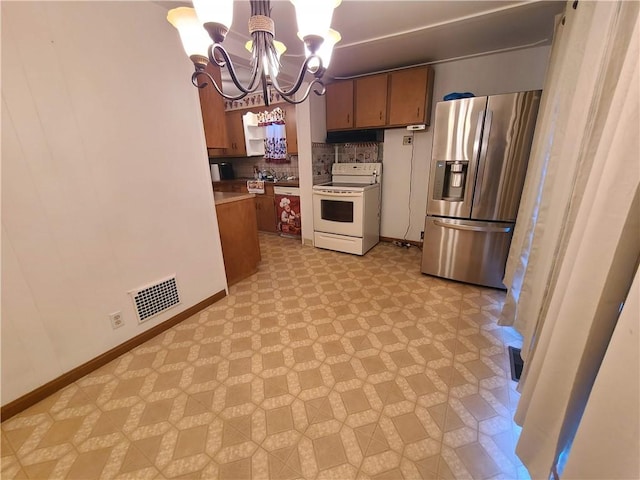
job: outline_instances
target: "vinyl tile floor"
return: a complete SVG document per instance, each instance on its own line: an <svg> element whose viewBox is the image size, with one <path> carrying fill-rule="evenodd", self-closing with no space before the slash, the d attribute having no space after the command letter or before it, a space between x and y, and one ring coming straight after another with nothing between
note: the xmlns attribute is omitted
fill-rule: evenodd
<svg viewBox="0 0 640 480"><path fill-rule="evenodd" d="M513 452L519 431L511 420L518 398L510 373L507 345L518 345L519 338L509 329L496 325L505 293L426 276L419 272L421 250L381 243L362 257L302 246L296 240L261 234L262 261L258 273L232 287L227 297L2 424L2 478L69 479L299 479L518 479L529 477Z"/></svg>

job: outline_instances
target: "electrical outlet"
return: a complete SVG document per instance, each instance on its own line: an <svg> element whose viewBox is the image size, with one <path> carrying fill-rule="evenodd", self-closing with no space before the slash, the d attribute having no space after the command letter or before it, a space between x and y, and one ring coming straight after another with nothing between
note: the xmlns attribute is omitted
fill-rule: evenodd
<svg viewBox="0 0 640 480"><path fill-rule="evenodd" d="M122 315L122 312L118 311L111 314L109 316L112 326L114 330L123 326L124 324L124 319Z"/></svg>
<svg viewBox="0 0 640 480"><path fill-rule="evenodd" d="M403 136L403 145L411 145L412 143L413 137L410 135L405 135L407 136Z"/></svg>
<svg viewBox="0 0 640 480"><path fill-rule="evenodd" d="M420 235L420 239L423 240L424 240L424 231L421 231Z"/></svg>

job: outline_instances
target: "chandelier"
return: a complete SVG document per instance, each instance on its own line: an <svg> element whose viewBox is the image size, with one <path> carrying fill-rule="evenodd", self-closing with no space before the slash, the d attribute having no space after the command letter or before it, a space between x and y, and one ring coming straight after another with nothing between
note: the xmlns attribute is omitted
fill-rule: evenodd
<svg viewBox="0 0 640 480"><path fill-rule="evenodd" d="M275 25L270 16L271 12L270 0L250 0L251 12L248 27L252 40L245 45L251 53L249 82L242 86L227 50L222 45L232 23L234 0L193 0L193 8L181 7L168 11L167 19L178 31L185 51L194 64L195 71L192 75L192 84L199 88L204 88L210 83L223 98L230 100L239 100L261 88L265 104L269 106L269 91L270 87L289 103L296 104L306 100L312 90L318 95L326 93L322 78L328 66L334 45L341 39L340 34L330 28L334 8L340 4L341 0L290 0L295 5L298 28L298 37L304 42L306 57L292 86L283 87L277 79L280 68L280 56L286 49L285 45L275 39ZM226 94L206 69L208 62L222 68L226 68L233 83L240 93L236 95ZM312 77L302 97L296 97L308 73Z"/></svg>

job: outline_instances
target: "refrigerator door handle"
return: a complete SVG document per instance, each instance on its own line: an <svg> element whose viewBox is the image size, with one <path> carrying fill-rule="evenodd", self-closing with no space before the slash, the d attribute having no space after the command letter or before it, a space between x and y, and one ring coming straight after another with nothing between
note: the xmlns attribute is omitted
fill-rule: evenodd
<svg viewBox="0 0 640 480"><path fill-rule="evenodd" d="M491 233L507 233L511 231L512 227L490 226L483 227L479 226L466 225L457 223L451 223L441 220L434 220L434 224L441 227L455 229L459 230L480 232Z"/></svg>
<svg viewBox="0 0 640 480"><path fill-rule="evenodd" d="M482 186L484 178L484 174L490 133L492 122L493 114L491 110L487 110L485 120L485 129L482 136L482 143L480 149L480 154L478 162L479 163L476 183L474 191L473 206L477 205L480 201L482 190Z"/></svg>
<svg viewBox="0 0 640 480"><path fill-rule="evenodd" d="M474 144L473 149L472 158L474 161L478 158L478 154L481 148L483 121L484 123L485 109L479 112L474 140Z"/></svg>

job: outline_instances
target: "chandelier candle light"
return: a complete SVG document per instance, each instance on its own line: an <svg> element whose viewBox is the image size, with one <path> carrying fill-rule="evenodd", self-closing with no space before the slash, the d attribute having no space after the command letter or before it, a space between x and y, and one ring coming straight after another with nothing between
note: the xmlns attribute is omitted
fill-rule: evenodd
<svg viewBox="0 0 640 480"><path fill-rule="evenodd" d="M248 25L252 40L245 45L252 52L250 80L246 86L241 84L229 55L222 44L231 26L234 0L193 0L194 8L180 7L169 11L167 19L179 32L185 51L194 64L195 70L192 76L192 83L200 89L211 83L219 94L229 100L239 100L261 88L265 104L269 106L269 87L273 88L286 101L293 104L301 103L307 99L312 89L318 96L326 93L322 78L328 66L333 47L340 39L340 34L330 28L334 8L340 4L342 0L290 0L295 5L298 28L298 37L304 42L306 58L293 85L287 89L282 87L277 78L280 68L280 56L287 48L274 39L275 25L270 16L271 12L270 0L250 0L251 14ZM227 69L233 83L241 93L234 95L225 94L206 69L208 62ZM296 101L296 95L308 72L313 76L303 96ZM204 77L205 81L200 84L199 77Z"/></svg>

